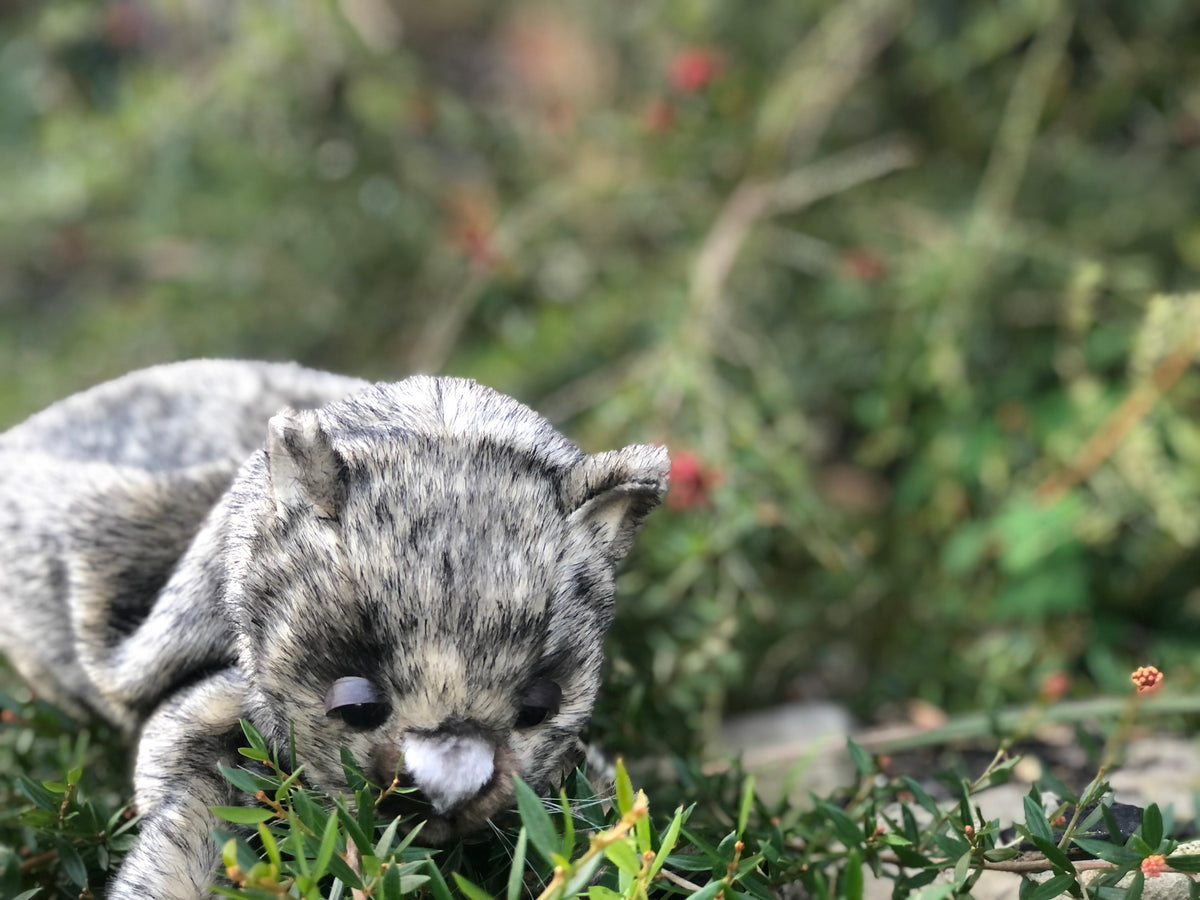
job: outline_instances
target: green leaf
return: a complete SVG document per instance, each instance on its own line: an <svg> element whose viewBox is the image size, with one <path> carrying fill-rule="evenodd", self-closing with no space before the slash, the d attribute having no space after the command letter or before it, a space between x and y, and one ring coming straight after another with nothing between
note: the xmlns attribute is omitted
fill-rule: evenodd
<svg viewBox="0 0 1200 900"><path fill-rule="evenodd" d="M648 874L651 879L655 877L661 869L671 851L674 847L681 829L684 815L683 807L679 806L676 811L675 815L663 837Z"/></svg>
<svg viewBox="0 0 1200 900"><path fill-rule="evenodd" d="M511 864L507 885L507 900L521 900L521 893L523 885L523 879L528 838L528 832L526 828L522 827L518 836Z"/></svg>
<svg viewBox="0 0 1200 900"><path fill-rule="evenodd" d="M689 900L710 900L716 895L718 891L725 887L724 881L720 879L715 879L705 885L699 890L690 895Z"/></svg>
<svg viewBox="0 0 1200 900"><path fill-rule="evenodd" d="M575 838L574 821L566 791L560 788L559 794L562 813L563 826L562 855L569 859L574 855Z"/></svg>
<svg viewBox="0 0 1200 900"><path fill-rule="evenodd" d="M388 867L384 872L380 883L382 891L382 900L400 900L403 894L402 879L399 867L394 865Z"/></svg>
<svg viewBox="0 0 1200 900"><path fill-rule="evenodd" d="M755 795L755 776L751 774L747 777L740 803L738 816L736 833L740 836L744 834Z"/></svg>
<svg viewBox="0 0 1200 900"><path fill-rule="evenodd" d="M908 776L901 776L901 780L905 786L913 795L917 803L928 812L935 816L939 815L940 811L936 803L918 782Z"/></svg>
<svg viewBox="0 0 1200 900"><path fill-rule="evenodd" d="M592 885L588 891L589 900L622 900L622 896L618 893L610 888L599 885Z"/></svg>
<svg viewBox="0 0 1200 900"><path fill-rule="evenodd" d="M263 823L258 823L257 829L261 845L271 863L277 870L282 868L281 855L275 838L268 827Z"/></svg>
<svg viewBox="0 0 1200 900"><path fill-rule="evenodd" d="M42 810L56 814L61 801L55 794L48 790L44 786L25 775L20 773L16 780L18 789L36 806Z"/></svg>
<svg viewBox="0 0 1200 900"><path fill-rule="evenodd" d="M329 865L336 847L338 834L338 819L334 816L330 816L327 820L313 868L313 877L319 879L324 875Z"/></svg>
<svg viewBox="0 0 1200 900"><path fill-rule="evenodd" d="M373 855L373 843L367 833L363 831L356 819L350 813L344 802L340 798L336 801L337 817L363 856Z"/></svg>
<svg viewBox="0 0 1200 900"><path fill-rule="evenodd" d="M615 766L615 782L618 811L623 815L627 813L632 809L634 801L634 793L632 784L622 758L618 757Z"/></svg>
<svg viewBox="0 0 1200 900"><path fill-rule="evenodd" d="M87 868L79 853L72 844L64 840L55 842L59 860L66 875L76 887L83 888L87 883Z"/></svg>
<svg viewBox="0 0 1200 900"><path fill-rule="evenodd" d="M1144 857L1129 848L1100 840L1076 837L1072 838L1072 842L1083 850L1100 859L1119 865L1138 862Z"/></svg>
<svg viewBox="0 0 1200 900"><path fill-rule="evenodd" d="M1068 891L1075 882L1075 876L1068 874L1057 874L1045 882L1039 885L1026 896L1023 900L1050 900L1059 896Z"/></svg>
<svg viewBox="0 0 1200 900"><path fill-rule="evenodd" d="M641 860L636 851L628 841L623 840L612 844L604 849L605 856L622 871L628 874L636 876L641 867Z"/></svg>
<svg viewBox="0 0 1200 900"><path fill-rule="evenodd" d="M274 781L256 775L242 768L233 768L218 764L218 770L228 782L242 791L253 796L260 790L274 790L275 785Z"/></svg>
<svg viewBox="0 0 1200 900"><path fill-rule="evenodd" d="M238 824L255 824L268 821L276 815L272 810L260 807L222 806L210 807L212 813L221 819Z"/></svg>
<svg viewBox="0 0 1200 900"><path fill-rule="evenodd" d="M1163 821L1160 809L1156 803L1152 803L1144 810L1141 827L1142 836L1148 846L1153 850L1157 850L1163 838Z"/></svg>
<svg viewBox="0 0 1200 900"><path fill-rule="evenodd" d="M1200 872L1200 854L1180 854L1167 857L1167 862L1171 867L1183 872Z"/></svg>
<svg viewBox="0 0 1200 900"><path fill-rule="evenodd" d="M875 770L874 762L871 756L856 743L853 739L848 737L847 740L847 749L852 761L860 775L865 777L871 775Z"/></svg>
<svg viewBox="0 0 1200 900"><path fill-rule="evenodd" d="M971 870L970 867L972 859L972 851L969 849L959 857L955 866L953 876L953 885L957 888L961 888L969 876Z"/></svg>
<svg viewBox="0 0 1200 900"><path fill-rule="evenodd" d="M1068 856L1051 840L1047 840L1035 834L1032 839L1036 846L1047 858L1050 863L1054 866L1056 871L1068 874L1074 874L1074 868Z"/></svg>
<svg viewBox="0 0 1200 900"><path fill-rule="evenodd" d="M554 866L554 857L561 843L551 818L544 806L540 797L520 777L514 777L518 810L522 823L529 833L529 840L547 862Z"/></svg>
<svg viewBox="0 0 1200 900"><path fill-rule="evenodd" d="M265 753L267 752L267 746L265 741L253 724L247 720L241 719L239 723L244 734L252 749Z"/></svg>
<svg viewBox="0 0 1200 900"><path fill-rule="evenodd" d="M598 854L578 868L568 881L563 892L563 896L568 898L576 895L583 890L593 878L596 870L603 861L603 857Z"/></svg>
<svg viewBox="0 0 1200 900"><path fill-rule="evenodd" d="M491 894L458 873L454 872L453 877L460 891L470 900L494 900Z"/></svg>
<svg viewBox="0 0 1200 900"><path fill-rule="evenodd" d="M1042 838L1047 841L1053 842L1053 833L1047 821L1045 810L1033 797L1026 795L1023 799L1026 823L1027 828L1032 836Z"/></svg>
<svg viewBox="0 0 1200 900"><path fill-rule="evenodd" d="M1133 878L1125 893L1125 900L1140 900L1143 894L1144 884L1144 874L1139 870L1134 873Z"/></svg>
<svg viewBox="0 0 1200 900"><path fill-rule="evenodd" d="M843 810L827 802L821 802L818 806L818 810L831 824L836 835L848 847L858 846L864 839L863 832Z"/></svg>
<svg viewBox="0 0 1200 900"><path fill-rule="evenodd" d="M864 877L861 857L857 849L851 849L847 856L845 867L843 871L842 886L842 895L845 900L862 900L864 891Z"/></svg>
<svg viewBox="0 0 1200 900"><path fill-rule="evenodd" d="M429 888L432 893L435 900L455 900L439 869L431 857L426 856L426 871L429 877Z"/></svg>
<svg viewBox="0 0 1200 900"><path fill-rule="evenodd" d="M386 858L390 852L397 832L402 819L399 816L392 819L378 840L375 845L375 855L380 858Z"/></svg>

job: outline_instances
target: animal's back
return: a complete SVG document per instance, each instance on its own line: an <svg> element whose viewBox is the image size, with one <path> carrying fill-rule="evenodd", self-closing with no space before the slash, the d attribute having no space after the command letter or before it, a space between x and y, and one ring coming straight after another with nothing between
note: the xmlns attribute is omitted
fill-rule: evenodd
<svg viewBox="0 0 1200 900"><path fill-rule="evenodd" d="M157 472L228 460L241 461L264 443L266 420L284 406L303 408L317 407L368 385L365 381L304 368L296 364L229 360L196 360L142 369L63 399L0 435L0 452L38 453L64 461L93 462Z"/></svg>
<svg viewBox="0 0 1200 900"><path fill-rule="evenodd" d="M210 509L227 488L240 464L265 441L267 419L284 407L317 407L367 386L367 382L287 364L222 360L198 360L143 369L59 401L0 435L0 649L30 683L67 708L105 711L81 657L95 656L139 624Z"/></svg>

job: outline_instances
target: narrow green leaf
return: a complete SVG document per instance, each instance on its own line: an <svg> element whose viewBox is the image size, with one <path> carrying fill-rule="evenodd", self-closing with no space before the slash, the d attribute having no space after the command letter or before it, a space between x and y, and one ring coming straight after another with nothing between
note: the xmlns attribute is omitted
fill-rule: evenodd
<svg viewBox="0 0 1200 900"><path fill-rule="evenodd" d="M399 867L394 865L388 867L384 872L383 877L380 882L382 890L382 900L401 900L403 894L402 879L400 872Z"/></svg>
<svg viewBox="0 0 1200 900"><path fill-rule="evenodd" d="M937 816L940 812L936 803L929 794L925 791L921 785L909 776L902 776L901 779L905 786L913 795L917 803L933 815Z"/></svg>
<svg viewBox="0 0 1200 900"><path fill-rule="evenodd" d="M1059 896L1068 891L1075 882L1075 876L1067 874L1057 874L1045 882L1039 885L1026 896L1025 900L1050 900Z"/></svg>
<svg viewBox="0 0 1200 900"><path fill-rule="evenodd" d="M1072 842L1083 850L1100 859L1119 865L1128 863L1139 862L1143 857L1129 848L1098 840L1077 837L1072 838Z"/></svg>
<svg viewBox="0 0 1200 900"><path fill-rule="evenodd" d="M1183 872L1200 872L1200 854L1180 854L1167 857L1167 862L1171 867Z"/></svg>
<svg viewBox="0 0 1200 900"><path fill-rule="evenodd" d="M73 845L67 841L63 840L56 842L58 857L64 871L73 884L82 889L87 883L87 868L80 855Z"/></svg>
<svg viewBox="0 0 1200 900"><path fill-rule="evenodd" d="M574 855L575 835L573 818L570 807L570 803L565 790L560 788L559 795L562 812L563 828L562 854L569 859Z"/></svg>
<svg viewBox="0 0 1200 900"><path fill-rule="evenodd" d="M1125 900L1141 900L1143 894L1144 882L1144 874L1139 870L1134 873L1134 876L1125 894Z"/></svg>
<svg viewBox="0 0 1200 900"><path fill-rule="evenodd" d="M1015 847L1008 847L1004 848L987 850L983 854L984 859L991 862L999 862L1013 859L1020 855L1020 850Z"/></svg>
<svg viewBox="0 0 1200 900"><path fill-rule="evenodd" d="M266 742L252 723L242 718L239 722L244 735L252 748L265 753L267 750Z"/></svg>
<svg viewBox="0 0 1200 900"><path fill-rule="evenodd" d="M719 879L715 879L705 885L699 890L690 895L690 900L710 900L716 895L719 890L726 887L723 880Z"/></svg>
<svg viewBox="0 0 1200 900"><path fill-rule="evenodd" d="M610 888L600 885L592 885L588 891L589 900L622 900L622 896Z"/></svg>
<svg viewBox="0 0 1200 900"><path fill-rule="evenodd" d="M568 881L565 887L563 896L569 898L578 894L586 887L593 877L596 870L603 861L603 856L596 855L578 868Z"/></svg>
<svg viewBox="0 0 1200 900"><path fill-rule="evenodd" d="M1055 871L1065 874L1074 874L1074 868L1069 858L1054 842L1035 835L1031 838L1040 851L1046 856L1048 861L1055 867Z"/></svg>
<svg viewBox="0 0 1200 900"><path fill-rule="evenodd" d="M256 824L270 820L275 815L272 810L260 807L220 806L210 807L212 813L221 819L238 824Z"/></svg>
<svg viewBox="0 0 1200 900"><path fill-rule="evenodd" d="M755 795L755 776L752 774L747 777L740 804L737 822L737 834L740 836L744 834Z"/></svg>
<svg viewBox="0 0 1200 900"><path fill-rule="evenodd" d="M426 871L429 877L429 889L432 893L435 900L455 900L443 876L431 856L426 856Z"/></svg>
<svg viewBox="0 0 1200 900"><path fill-rule="evenodd" d="M845 900L862 900L864 891L864 877L861 857L857 849L850 849L843 872L842 887L842 895Z"/></svg>
<svg viewBox="0 0 1200 900"><path fill-rule="evenodd" d="M491 894L458 873L454 872L453 877L460 891L470 900L494 900Z"/></svg>
<svg viewBox="0 0 1200 900"><path fill-rule="evenodd" d="M338 834L338 821L336 817L330 816L326 824L313 868L313 877L319 879L324 875L329 865L336 847Z"/></svg>
<svg viewBox="0 0 1200 900"><path fill-rule="evenodd" d="M604 853L608 858L618 869L631 875L636 875L641 869L641 860L636 851L628 841L622 840L610 845L604 849Z"/></svg>
<svg viewBox="0 0 1200 900"><path fill-rule="evenodd" d="M218 763L218 769L225 779L231 784L247 794L254 795L260 790L274 790L275 782L255 775L244 769L227 767Z"/></svg>
<svg viewBox="0 0 1200 900"><path fill-rule="evenodd" d="M522 827L517 839L507 884L507 900L521 900L521 892L523 885L523 878L525 866L525 859L528 837L527 829Z"/></svg>
<svg viewBox="0 0 1200 900"><path fill-rule="evenodd" d="M17 787L34 805L43 810L49 812L56 813L60 802L57 796L42 785L22 773L17 778Z"/></svg>
<svg viewBox="0 0 1200 900"><path fill-rule="evenodd" d="M402 839L400 843L392 850L392 855L398 858L416 839L424 828L426 823L423 819L415 824ZM404 817L398 817L392 823L397 825L405 821Z"/></svg>
<svg viewBox="0 0 1200 900"><path fill-rule="evenodd" d="M522 823L529 833L529 840L548 863L555 864L553 859L561 843L551 818L544 806L540 797L520 777L514 777L518 810Z"/></svg>
<svg viewBox="0 0 1200 900"><path fill-rule="evenodd" d="M299 766L282 782L276 792L275 799L280 801L287 794L292 786L299 778L303 770L304 766Z"/></svg>
<svg viewBox="0 0 1200 900"><path fill-rule="evenodd" d="M622 758L618 757L615 766L615 783L617 798L618 811L623 815L629 812L633 807L634 795L632 784Z"/></svg>
<svg viewBox="0 0 1200 900"><path fill-rule="evenodd" d="M242 756L257 761L264 762L269 760L269 756L266 751L252 748L238 748L238 753Z"/></svg>
<svg viewBox="0 0 1200 900"><path fill-rule="evenodd" d="M821 802L818 806L819 811L831 824L838 839L849 847L856 846L862 842L864 838L863 832L844 811L828 802Z"/></svg>
<svg viewBox="0 0 1200 900"><path fill-rule="evenodd" d="M969 849L960 856L955 866L953 876L953 885L957 888L962 888L971 871L970 867L972 859L972 851Z"/></svg>
<svg viewBox="0 0 1200 900"><path fill-rule="evenodd" d="M274 836L264 823L259 822L257 828L262 847L271 863L278 869L282 867L281 856L277 843Z"/></svg>
<svg viewBox="0 0 1200 900"><path fill-rule="evenodd" d="M1040 837L1047 841L1053 841L1053 833L1047 821L1045 811L1041 804L1036 801L1030 796L1026 795L1023 800L1027 827L1033 837Z"/></svg>
<svg viewBox="0 0 1200 900"><path fill-rule="evenodd" d="M387 857L392 848L392 844L402 819L398 816L391 821L375 845L375 855L382 859Z"/></svg>
<svg viewBox="0 0 1200 900"><path fill-rule="evenodd" d="M1160 809L1156 803L1152 803L1144 810L1141 828L1142 836L1148 846L1153 850L1157 850L1163 838L1163 821Z"/></svg>
<svg viewBox="0 0 1200 900"><path fill-rule="evenodd" d="M373 844L367 833L363 831L354 817L350 813L343 801L339 799L336 803L337 817L363 856L373 855Z"/></svg>
<svg viewBox="0 0 1200 900"><path fill-rule="evenodd" d="M847 749L852 761L860 775L865 777L871 775L875 770L874 762L871 756L856 743L853 739L848 737L847 740Z"/></svg>
<svg viewBox="0 0 1200 900"><path fill-rule="evenodd" d="M684 815L683 806L676 809L675 815L663 837L648 874L652 880L661 869L671 851L674 847L681 829Z"/></svg>

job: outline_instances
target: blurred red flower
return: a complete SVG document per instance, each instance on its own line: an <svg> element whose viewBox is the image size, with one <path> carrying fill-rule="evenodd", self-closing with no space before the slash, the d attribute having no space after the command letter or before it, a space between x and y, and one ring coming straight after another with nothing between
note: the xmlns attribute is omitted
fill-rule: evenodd
<svg viewBox="0 0 1200 900"><path fill-rule="evenodd" d="M866 248L854 248L844 254L841 261L843 270L849 278L859 281L875 281L886 273L886 263L879 255Z"/></svg>
<svg viewBox="0 0 1200 900"><path fill-rule="evenodd" d="M691 47L676 52L669 65L668 77L671 84L675 89L683 93L693 93L702 89L719 75L723 67L723 61L720 55L710 48L698 47Z"/></svg>
<svg viewBox="0 0 1200 900"><path fill-rule="evenodd" d="M669 476L670 487L666 499L666 505L673 510L684 510L701 506L707 501L710 489L720 481L720 474L717 470L704 466L698 456L688 450L672 454L672 464Z"/></svg>

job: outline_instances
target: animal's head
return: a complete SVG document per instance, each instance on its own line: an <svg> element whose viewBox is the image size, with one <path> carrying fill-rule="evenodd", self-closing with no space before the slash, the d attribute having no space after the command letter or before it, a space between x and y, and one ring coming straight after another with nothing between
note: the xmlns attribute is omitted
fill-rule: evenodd
<svg viewBox="0 0 1200 900"><path fill-rule="evenodd" d="M487 388L457 379L416 378L375 388L315 411L283 412L271 420L265 458L252 465L235 488L236 532L230 543L229 609L237 627L239 660L250 684L251 718L282 748L293 725L299 760L314 781L329 789L346 789L338 749L345 745L373 781L414 785L428 804L425 837L436 841L477 826L512 801L514 773L541 790L554 784L579 761L578 734L590 715L599 684L602 639L613 617L614 572L646 514L658 504L665 489L668 461L664 449L639 445L589 457L528 408Z"/></svg>

